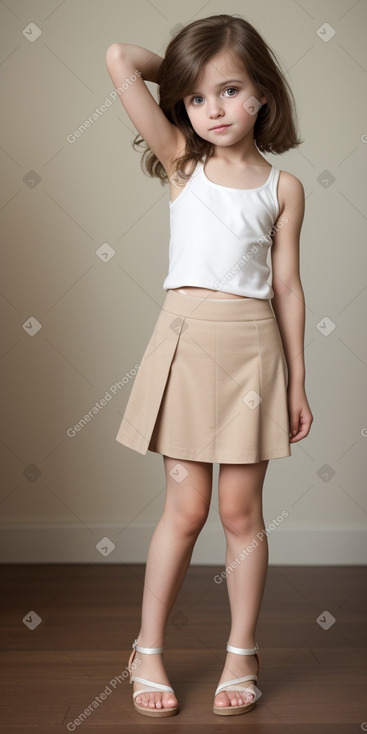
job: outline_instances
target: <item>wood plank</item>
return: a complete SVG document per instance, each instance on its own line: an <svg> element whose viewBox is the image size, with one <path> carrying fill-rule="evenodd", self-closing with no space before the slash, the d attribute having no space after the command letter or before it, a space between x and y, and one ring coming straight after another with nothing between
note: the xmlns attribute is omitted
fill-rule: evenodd
<svg viewBox="0 0 367 734"><path fill-rule="evenodd" d="M259 644L262 667L259 682L262 695L255 710L244 716L221 718L211 713L214 693L221 674L230 622L230 614L226 583L216 584L213 577L223 569L212 566L190 566L167 625L165 660L168 674L180 702L180 715L165 720L143 717L134 711L126 667L132 643L138 633L145 565L25 565L0 565L1 601L1 713L0 734L25 734L34 730L39 734L63 734L93 701L95 708L74 731L97 734L131 734L166 730L170 734L177 732L212 734L251 727L251 734L350 734L363 731L361 725L367 721L365 694L367 679L367 567L318 567L270 566L256 637ZM36 612L43 621L31 631L22 621L30 611ZM325 630L316 620L326 610L337 620ZM104 691L105 698L96 699Z"/></svg>

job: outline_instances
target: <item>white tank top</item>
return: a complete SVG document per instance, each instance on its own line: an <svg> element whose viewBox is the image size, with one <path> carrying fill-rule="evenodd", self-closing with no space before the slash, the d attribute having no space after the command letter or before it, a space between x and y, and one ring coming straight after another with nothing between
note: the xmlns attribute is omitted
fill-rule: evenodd
<svg viewBox="0 0 367 734"><path fill-rule="evenodd" d="M163 285L164 290L188 286L201 287L254 298L270 299L275 295L271 286L272 273L270 253L272 228L279 214L279 204L277 196L277 186L280 170L273 165L266 183L256 189L239 189L226 187L210 181L205 174L203 161L199 161L192 175L176 199L169 202L170 215L169 271Z"/></svg>

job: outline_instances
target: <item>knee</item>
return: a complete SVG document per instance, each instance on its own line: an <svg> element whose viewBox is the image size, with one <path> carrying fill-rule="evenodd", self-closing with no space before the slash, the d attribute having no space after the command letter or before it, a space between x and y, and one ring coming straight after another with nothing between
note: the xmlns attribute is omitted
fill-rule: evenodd
<svg viewBox="0 0 367 734"><path fill-rule="evenodd" d="M224 530L231 534L241 536L246 535L252 532L256 533L261 525L262 517L259 517L257 510L251 507L247 507L239 509L231 504L223 504L219 509L220 518Z"/></svg>
<svg viewBox="0 0 367 734"><path fill-rule="evenodd" d="M191 535L195 535L199 533L205 524L208 514L208 508L202 504L194 507L184 507L174 514L173 522L175 530L178 534Z"/></svg>

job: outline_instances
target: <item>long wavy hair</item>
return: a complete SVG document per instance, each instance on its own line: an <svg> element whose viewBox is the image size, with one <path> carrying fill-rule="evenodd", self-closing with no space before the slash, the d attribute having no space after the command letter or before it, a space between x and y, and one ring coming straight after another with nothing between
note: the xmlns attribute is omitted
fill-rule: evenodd
<svg viewBox="0 0 367 734"><path fill-rule="evenodd" d="M213 56L223 50L227 50L243 64L252 81L267 99L267 103L259 109L254 127L254 140L259 151L280 154L303 143L296 130L296 108L293 94L274 53L253 26L241 17L224 14L220 14L192 22L185 27L169 42L158 73L159 105L169 121L177 126L185 136L186 146L185 153L174 161L174 172L186 180L190 174L185 174L183 169L190 160L195 164L204 157L212 157L216 146L197 135L192 126L186 111L183 98L192 92L205 63ZM142 170L148 175L159 178L162 184L169 182L166 170L139 133L133 141L133 148L145 147L141 162Z"/></svg>

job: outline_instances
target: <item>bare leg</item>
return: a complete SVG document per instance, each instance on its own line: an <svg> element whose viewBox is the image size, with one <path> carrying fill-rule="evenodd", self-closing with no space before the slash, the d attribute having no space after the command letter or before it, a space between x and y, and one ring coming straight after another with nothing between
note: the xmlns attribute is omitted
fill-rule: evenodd
<svg viewBox="0 0 367 734"><path fill-rule="evenodd" d="M212 464L204 462L187 461L164 456L167 488L164 509L152 537L147 558L143 598L141 628L137 638L138 644L144 647L164 647L166 624L189 565L196 540L207 518L210 504L212 485ZM136 652L135 660L142 659L136 675L166 685L170 685L164 666L162 654L148 655ZM173 693L148 692L136 697L137 704L153 708L172 707L177 705L177 700ZM144 688L144 684L133 682L134 691ZM178 466L178 473L173 476L169 472ZM176 481L184 476L185 472L189 473L180 481Z"/></svg>
<svg viewBox="0 0 367 734"><path fill-rule="evenodd" d="M218 488L220 514L226 537L226 566L230 566L231 562L254 541L253 548L227 577L227 585L231 611L231 629L228 641L231 645L242 648L251 648L255 646L255 633L265 585L268 563L268 546L266 534L261 541L256 536L265 527L262 511L262 488L268 464L267 460L258 463L238 465L221 464ZM257 662L255 656L241 656L228 651L220 683L245 675L257 673ZM220 692L215 698L215 706L240 705L252 701L254 696L238 691Z"/></svg>

